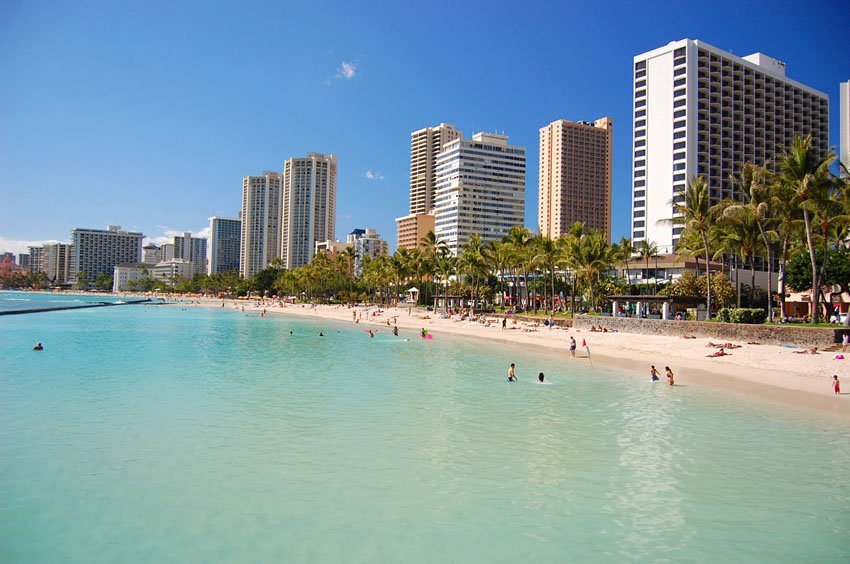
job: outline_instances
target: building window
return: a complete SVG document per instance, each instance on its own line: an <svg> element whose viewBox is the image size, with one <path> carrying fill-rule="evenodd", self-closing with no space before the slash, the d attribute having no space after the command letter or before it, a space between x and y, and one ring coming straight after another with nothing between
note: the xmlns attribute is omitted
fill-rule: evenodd
<svg viewBox="0 0 850 564"><path fill-rule="evenodd" d="M635 210L633 215L635 218L644 217L645 217L645 211L643 210Z"/></svg>

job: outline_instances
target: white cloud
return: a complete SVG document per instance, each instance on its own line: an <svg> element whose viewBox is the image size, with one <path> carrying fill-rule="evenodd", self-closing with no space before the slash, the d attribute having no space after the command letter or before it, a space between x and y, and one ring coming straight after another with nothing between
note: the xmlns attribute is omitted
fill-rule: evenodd
<svg viewBox="0 0 850 564"><path fill-rule="evenodd" d="M60 242L55 240L47 240L33 241L9 239L0 235L0 253L7 252L11 252L17 255L24 253L25 255L29 252L27 246L41 246L45 244Z"/></svg>
<svg viewBox="0 0 850 564"><path fill-rule="evenodd" d="M381 174L376 172L374 172L371 170L367 170L365 174L365 178L369 180L384 180L385 177Z"/></svg>
<svg viewBox="0 0 850 564"><path fill-rule="evenodd" d="M349 62L343 61L340 66L337 70L336 78L343 78L347 80L351 79L355 76L359 66L359 62L357 61Z"/></svg>

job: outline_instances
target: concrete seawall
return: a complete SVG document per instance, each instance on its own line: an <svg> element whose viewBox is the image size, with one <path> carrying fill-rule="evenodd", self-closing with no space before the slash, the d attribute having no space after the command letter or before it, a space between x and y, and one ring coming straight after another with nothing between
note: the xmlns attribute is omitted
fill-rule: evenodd
<svg viewBox="0 0 850 564"><path fill-rule="evenodd" d="M680 321L634 318L618 318L599 316L577 315L573 325L577 329L587 330L594 325L621 332L654 335L681 336L690 335L728 341L757 342L767 344L825 348L841 342L843 333L850 333L850 328L839 326L835 328L814 328L790 325L737 324L713 322Z"/></svg>

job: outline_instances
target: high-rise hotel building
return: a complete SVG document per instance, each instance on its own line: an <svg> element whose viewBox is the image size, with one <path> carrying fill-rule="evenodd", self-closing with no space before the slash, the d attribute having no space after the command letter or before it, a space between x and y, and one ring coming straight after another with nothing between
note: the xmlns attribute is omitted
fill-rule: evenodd
<svg viewBox="0 0 850 564"><path fill-rule="evenodd" d="M771 166L790 144L795 135L812 135L814 148L824 154L828 148L828 95L786 77L784 63L760 53L741 58L697 40L684 39L634 57L634 107L632 237L634 241L649 240L658 244L662 252L672 252L683 228L663 222L673 216L671 199L683 200L687 181L700 174L707 179L712 202L734 195L731 176L740 172L741 163Z"/></svg>
<svg viewBox="0 0 850 564"><path fill-rule="evenodd" d="M606 234L609 241L611 235L613 120L608 116L594 122L558 120L540 129L539 160L539 228L541 235L554 239L569 231L570 226L577 222L583 222L586 228L591 228Z"/></svg>
<svg viewBox="0 0 850 564"><path fill-rule="evenodd" d="M105 230L78 228L72 230L71 235L73 247L73 262L68 274L71 283L79 282L80 275L84 272L86 281L91 284L99 274L113 275L114 267L119 264L128 263L139 263L142 255L142 243L144 236L141 232L129 232L122 230L120 226L110 226Z"/></svg>
<svg viewBox="0 0 850 564"><path fill-rule="evenodd" d="M209 259L208 263L210 275L239 270L241 230L242 220L214 216L210 218Z"/></svg>
<svg viewBox="0 0 850 564"><path fill-rule="evenodd" d="M461 133L452 124L442 123L437 126L424 128L411 133L410 189L409 215L397 218L398 248L416 248L421 238L434 228L435 188L437 173L437 157L447 143L461 138Z"/></svg>
<svg viewBox="0 0 850 564"><path fill-rule="evenodd" d="M243 178L240 260L240 272L244 278L249 279L269 265L274 258L279 256L280 244L280 223L283 174L277 172L265 171L262 176L249 176Z"/></svg>
<svg viewBox="0 0 850 564"><path fill-rule="evenodd" d="M186 260L192 263L192 268L193 274L207 273L207 238L200 237L194 237L188 232L184 232L182 236L173 236L174 254L174 258Z"/></svg>
<svg viewBox="0 0 850 564"><path fill-rule="evenodd" d="M310 152L306 158L292 158L287 160L284 166L281 211L280 257L285 268L292 269L308 264L313 258L316 242L335 239L336 192L337 188L337 156Z"/></svg>
<svg viewBox="0 0 850 564"><path fill-rule="evenodd" d="M435 193L435 235L438 240L445 242L453 255L458 255L473 234L479 234L483 242L502 239L512 227L524 225L526 154L525 148L507 145L508 136L485 133L476 133L471 140L459 138L444 145L443 150L437 157Z"/></svg>

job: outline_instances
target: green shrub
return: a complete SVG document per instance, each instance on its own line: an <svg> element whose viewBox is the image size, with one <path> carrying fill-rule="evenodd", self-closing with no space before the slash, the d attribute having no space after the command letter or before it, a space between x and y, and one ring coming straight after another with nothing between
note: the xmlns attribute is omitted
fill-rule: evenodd
<svg viewBox="0 0 850 564"><path fill-rule="evenodd" d="M764 309L758 308L723 308L717 312L717 321L727 323L761 324L765 322L767 315Z"/></svg>

